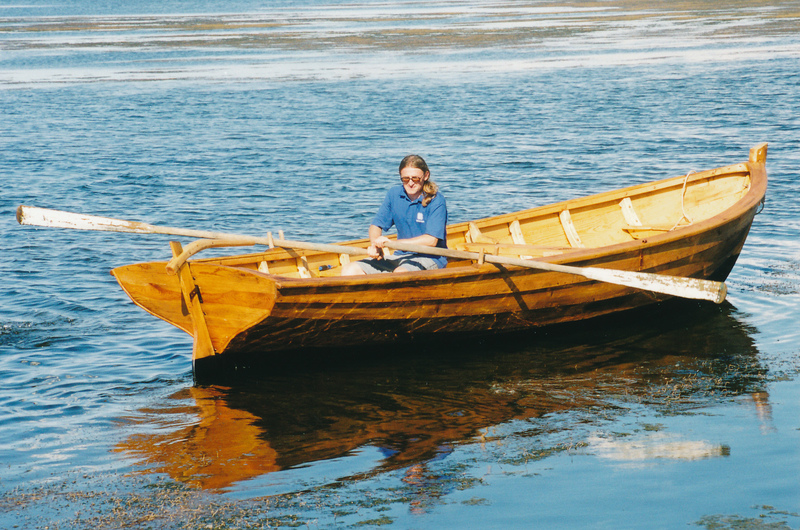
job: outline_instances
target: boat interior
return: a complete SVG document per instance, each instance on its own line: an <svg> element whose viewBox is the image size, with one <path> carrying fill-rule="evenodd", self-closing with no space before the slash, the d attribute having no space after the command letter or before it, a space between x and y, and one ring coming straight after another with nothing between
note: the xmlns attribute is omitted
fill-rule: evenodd
<svg viewBox="0 0 800 530"><path fill-rule="evenodd" d="M718 215L731 207L746 194L750 186L750 173L746 163L687 175L484 219L448 225L448 247L452 249L530 259L556 256L582 249L604 247L643 239L685 228ZM276 247L262 252L242 255L202 259L201 262L252 269L267 274L293 278L310 278L339 276L342 266L359 257L329 252ZM479 262L477 255L475 260L449 260L448 267L461 267ZM365 248L369 242L365 239L340 243L344 245ZM284 240L281 232L277 241Z"/></svg>

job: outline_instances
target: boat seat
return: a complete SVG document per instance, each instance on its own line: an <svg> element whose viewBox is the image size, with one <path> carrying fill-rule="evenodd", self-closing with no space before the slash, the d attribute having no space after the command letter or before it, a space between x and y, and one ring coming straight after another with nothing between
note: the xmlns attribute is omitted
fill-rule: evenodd
<svg viewBox="0 0 800 530"><path fill-rule="evenodd" d="M523 259L531 259L538 257L557 255L562 253L571 247L560 247L533 245L527 244L518 219L508 224L509 233L512 243L505 243L482 233L477 225L473 222L469 222L469 229L465 234L465 243L456 245L456 249L476 252L484 251L489 254L519 257Z"/></svg>

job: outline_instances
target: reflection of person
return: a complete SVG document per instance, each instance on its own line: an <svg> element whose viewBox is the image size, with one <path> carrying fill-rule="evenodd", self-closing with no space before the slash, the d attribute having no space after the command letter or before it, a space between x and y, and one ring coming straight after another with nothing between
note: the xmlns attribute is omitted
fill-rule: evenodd
<svg viewBox="0 0 800 530"><path fill-rule="evenodd" d="M440 268L446 266L446 257L398 251L391 256L384 256L384 246L389 239L381 234L393 226L397 227L397 240L406 243L434 247L447 248L446 241L447 213L445 199L438 191L438 186L430 180L430 172L424 160L419 155L409 155L402 160L399 168L402 185L393 186L388 192L369 229L370 246L367 251L370 258L350 263L342 269L342 275L353 275L382 272L406 272Z"/></svg>

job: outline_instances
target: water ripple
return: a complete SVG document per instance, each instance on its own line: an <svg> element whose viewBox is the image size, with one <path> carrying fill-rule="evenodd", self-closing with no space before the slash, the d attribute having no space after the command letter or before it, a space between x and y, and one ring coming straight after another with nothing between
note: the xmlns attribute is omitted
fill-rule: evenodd
<svg viewBox="0 0 800 530"><path fill-rule="evenodd" d="M298 524L305 513L311 526L368 525L391 517L400 526L464 526L501 515L539 522L560 521L583 527L620 519L615 507L625 498L626 525L659 516L669 528L700 520L712 502L748 513L755 497L791 511L796 501L790 462L798 460L795 430L800 277L798 172L800 156L798 19L794 2L745 4L701 9L695 3L658 6L615 2L589 7L476 2L334 4L320 0L254 6L251 1L193 3L188 13L172 2L110 3L36 0L0 7L0 159L5 179L0 201L0 379L0 444L2 451L0 526L87 527L86 514L99 511L113 526L203 527L218 521L204 517L224 501L230 527L247 527L268 506L279 524ZM135 307L108 273L114 266L169 258L168 238L20 227L13 216L20 203L167 225L259 235L283 229L287 236L325 242L363 237L403 154L423 153L446 199L453 223L745 160L752 144L769 141L769 194L729 280L729 303L696 312L691 305L663 313L634 315L612 325L503 340L494 338L425 355L360 359L352 365L272 369L240 387L193 385L190 337ZM196 502L198 519L159 503ZM636 503L643 491L662 491L669 481L671 497ZM277 497L251 506L244 501L267 494ZM731 488L730 476L755 477ZM630 465L652 466L644 475Z"/></svg>

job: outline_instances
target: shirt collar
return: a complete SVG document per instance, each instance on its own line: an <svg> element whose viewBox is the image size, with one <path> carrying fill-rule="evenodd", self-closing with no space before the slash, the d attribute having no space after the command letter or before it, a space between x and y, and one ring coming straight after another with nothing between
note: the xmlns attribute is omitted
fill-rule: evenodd
<svg viewBox="0 0 800 530"><path fill-rule="evenodd" d="M420 195L416 198L418 199L413 200L409 197L404 187L400 185L400 196L412 204L419 202L421 202L425 195L423 191Z"/></svg>

